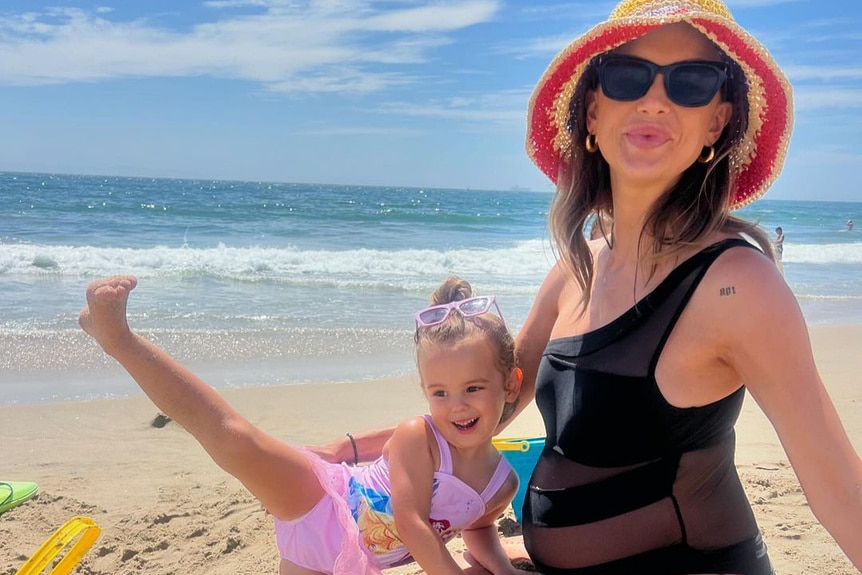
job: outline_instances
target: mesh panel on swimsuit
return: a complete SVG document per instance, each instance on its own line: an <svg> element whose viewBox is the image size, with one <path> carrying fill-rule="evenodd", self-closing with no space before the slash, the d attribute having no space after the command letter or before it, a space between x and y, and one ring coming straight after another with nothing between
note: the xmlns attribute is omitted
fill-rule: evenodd
<svg viewBox="0 0 862 575"><path fill-rule="evenodd" d="M734 466L734 427L744 396L744 387L708 406L680 409L667 403L655 382L655 370L662 348L689 299L712 262L727 248L749 244L741 240L725 240L695 255L675 269L655 290L612 323L584 335L551 340L546 349L538 371L536 400L546 425L547 442L531 480L524 510L524 537L529 553L542 573L712 573L767 574L772 572L757 527Z"/></svg>

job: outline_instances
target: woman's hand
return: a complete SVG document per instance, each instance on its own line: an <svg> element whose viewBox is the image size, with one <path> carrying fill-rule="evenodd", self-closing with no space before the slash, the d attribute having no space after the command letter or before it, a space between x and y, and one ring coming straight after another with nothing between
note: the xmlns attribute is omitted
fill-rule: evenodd
<svg viewBox="0 0 862 575"><path fill-rule="evenodd" d="M327 462L336 463L358 464L373 461L386 453L386 444L393 435L395 428L389 427L355 433L343 436L327 443L319 445L309 445L304 447L309 451L317 455ZM355 443L356 451L352 448ZM353 441L349 440L352 435Z"/></svg>
<svg viewBox="0 0 862 575"><path fill-rule="evenodd" d="M306 450L316 455L325 461L331 463L353 463L353 457L352 450L349 446L349 441L346 437L321 445L308 445L304 446ZM347 451L350 450L349 456L347 456ZM347 444L347 450L345 448L345 444Z"/></svg>

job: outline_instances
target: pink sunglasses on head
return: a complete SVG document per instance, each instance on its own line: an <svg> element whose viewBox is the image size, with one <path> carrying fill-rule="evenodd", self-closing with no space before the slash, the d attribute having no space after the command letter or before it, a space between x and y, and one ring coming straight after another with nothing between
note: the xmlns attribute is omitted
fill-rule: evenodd
<svg viewBox="0 0 862 575"><path fill-rule="evenodd" d="M505 325L505 321L498 305L494 294L489 296L479 296L444 304L429 307L421 310L415 313L414 317L417 327L427 327L443 323L452 311L454 310L461 314L465 318L484 314L488 312L493 304L496 309L497 313Z"/></svg>

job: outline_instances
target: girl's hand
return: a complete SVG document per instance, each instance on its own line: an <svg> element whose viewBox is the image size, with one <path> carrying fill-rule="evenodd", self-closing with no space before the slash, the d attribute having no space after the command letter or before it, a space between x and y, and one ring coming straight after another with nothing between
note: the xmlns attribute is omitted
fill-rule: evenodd
<svg viewBox="0 0 862 575"><path fill-rule="evenodd" d="M536 573L537 571L530 560L520 557L514 558L510 556L511 567L507 567L505 570L498 573L493 573L489 571L477 562L469 552L470 551L464 551L463 558L470 566L464 569L464 575L521 575L529 573ZM527 555L524 550L523 555Z"/></svg>
<svg viewBox="0 0 862 575"><path fill-rule="evenodd" d="M471 565L464 569L464 575L526 575L530 573L535 573L538 572L534 569L525 570L517 568L513 566L511 569L504 572L496 573L492 573L480 565Z"/></svg>
<svg viewBox="0 0 862 575"><path fill-rule="evenodd" d="M471 565L463 570L464 575L525 575L538 572L534 569L525 570L512 567L512 569L502 573L492 573L480 565ZM423 571L417 573L417 575L425 575L427 574Z"/></svg>

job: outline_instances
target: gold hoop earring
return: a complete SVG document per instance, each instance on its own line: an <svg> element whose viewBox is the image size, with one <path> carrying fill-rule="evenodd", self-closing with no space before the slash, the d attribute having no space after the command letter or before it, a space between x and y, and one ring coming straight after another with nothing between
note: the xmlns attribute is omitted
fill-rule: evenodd
<svg viewBox="0 0 862 575"><path fill-rule="evenodd" d="M697 159L698 162L704 164L710 163L714 158L715 154L715 150L713 146L704 146L703 150ZM704 154L708 150L705 156Z"/></svg>
<svg viewBox="0 0 862 575"><path fill-rule="evenodd" d="M585 141L585 148L588 153L594 153L598 150L597 139L594 134L587 134Z"/></svg>

